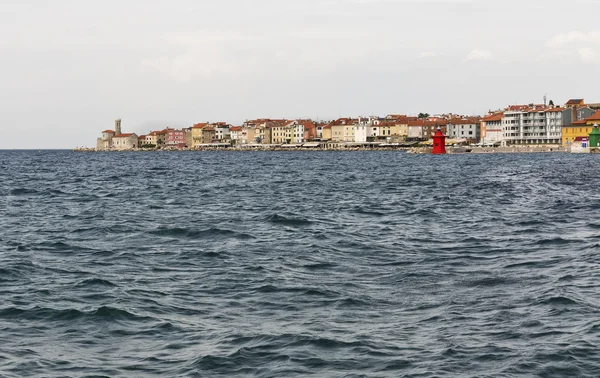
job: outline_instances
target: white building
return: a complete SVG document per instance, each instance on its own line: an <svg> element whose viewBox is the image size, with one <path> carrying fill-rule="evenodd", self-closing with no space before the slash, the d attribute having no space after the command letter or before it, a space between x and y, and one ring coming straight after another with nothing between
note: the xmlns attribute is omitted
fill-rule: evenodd
<svg viewBox="0 0 600 378"><path fill-rule="evenodd" d="M230 139L231 137L230 126L228 125L218 124L216 125L215 126L215 139L219 140L223 140Z"/></svg>
<svg viewBox="0 0 600 378"><path fill-rule="evenodd" d="M293 138L292 140L294 144L301 144L305 142L304 137L304 124L301 122L294 122L293 129Z"/></svg>
<svg viewBox="0 0 600 378"><path fill-rule="evenodd" d="M355 125L355 142L359 143L363 143L367 142L368 128L372 126L372 121L368 118L366 118L360 117L358 121L357 125Z"/></svg>
<svg viewBox="0 0 600 378"><path fill-rule="evenodd" d="M504 132L502 124L503 118L503 113L495 113L497 114L492 114L485 117L481 120L480 128L481 134L481 143L486 144L504 143Z"/></svg>
<svg viewBox="0 0 600 378"><path fill-rule="evenodd" d="M233 126L230 128L230 132L231 140L237 141L242 139L242 133L243 135L242 127L240 126Z"/></svg>
<svg viewBox="0 0 600 378"><path fill-rule="evenodd" d="M505 111L502 120L502 125L504 137L503 144L508 145L535 144L560 144L562 132L562 111L565 109L559 108L548 108L544 106L534 106L536 105L515 109L512 107Z"/></svg>
<svg viewBox="0 0 600 378"><path fill-rule="evenodd" d="M466 139L472 142L478 142L480 138L480 125L479 121L472 119L451 119L447 126L447 136L452 139Z"/></svg>

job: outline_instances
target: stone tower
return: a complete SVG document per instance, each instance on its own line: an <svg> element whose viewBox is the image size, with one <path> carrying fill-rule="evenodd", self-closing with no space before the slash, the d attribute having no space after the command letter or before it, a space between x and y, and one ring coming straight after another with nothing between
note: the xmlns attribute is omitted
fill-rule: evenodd
<svg viewBox="0 0 600 378"><path fill-rule="evenodd" d="M116 119L115 122L115 134L118 135L122 134L121 127L121 119Z"/></svg>

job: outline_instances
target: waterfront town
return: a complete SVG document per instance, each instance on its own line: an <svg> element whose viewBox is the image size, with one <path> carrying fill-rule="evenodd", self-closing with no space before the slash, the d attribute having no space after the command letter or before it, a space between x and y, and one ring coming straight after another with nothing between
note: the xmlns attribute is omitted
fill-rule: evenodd
<svg viewBox="0 0 600 378"><path fill-rule="evenodd" d="M115 121L114 129L104 130L97 140L95 151L126 150L184 149L196 150L222 148L251 148L274 149L297 148L328 149L410 147L431 145L433 136L439 129L447 138L445 143L453 146L506 148L515 147L537 148L541 147L576 151L588 147L589 136L593 129L600 121L600 103L586 103L584 99L572 99L561 105L556 105L552 102L540 104L511 105L501 109L493 110L482 116L465 116L454 114L431 115L421 112L417 117L400 114L391 114L384 117L373 116L341 118L330 121L318 121L307 119L262 119L248 120L240 125L232 125L226 122L204 122L180 129L167 127L163 129L150 131L145 135L123 132L120 118Z"/></svg>

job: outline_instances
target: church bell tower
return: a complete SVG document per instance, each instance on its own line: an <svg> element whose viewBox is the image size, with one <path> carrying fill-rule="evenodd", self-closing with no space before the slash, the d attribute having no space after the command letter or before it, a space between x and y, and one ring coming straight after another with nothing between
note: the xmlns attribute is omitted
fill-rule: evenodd
<svg viewBox="0 0 600 378"><path fill-rule="evenodd" d="M115 134L118 135L122 134L121 127L121 119L116 119L115 122Z"/></svg>

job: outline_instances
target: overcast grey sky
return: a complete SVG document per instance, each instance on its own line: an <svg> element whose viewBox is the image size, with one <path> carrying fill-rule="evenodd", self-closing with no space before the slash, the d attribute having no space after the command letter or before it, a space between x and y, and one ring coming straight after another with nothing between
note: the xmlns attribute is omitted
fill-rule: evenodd
<svg viewBox="0 0 600 378"><path fill-rule="evenodd" d="M236 125L252 117L308 117L326 119L343 116L417 112L479 114L510 104L541 102L545 93L558 104L574 96L600 102L598 88L600 52L599 0L502 0L173 0L165 1L119 0L88 1L76 0L0 0L0 60L1 148L71 148L77 146L94 146L100 131L112 127L114 118L122 118L124 131L142 132L168 126L181 127L204 121L228 121Z"/></svg>

